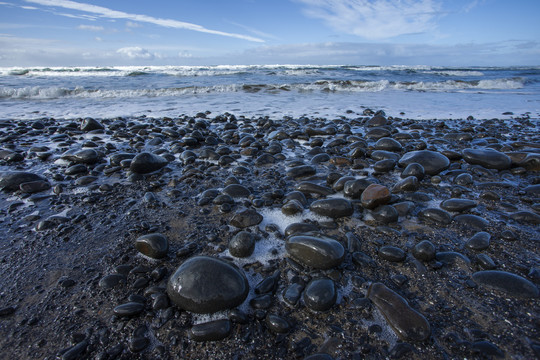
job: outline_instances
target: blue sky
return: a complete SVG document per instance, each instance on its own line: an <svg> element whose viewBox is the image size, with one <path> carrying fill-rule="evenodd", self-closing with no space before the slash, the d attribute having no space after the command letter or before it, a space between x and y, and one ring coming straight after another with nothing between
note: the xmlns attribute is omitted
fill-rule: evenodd
<svg viewBox="0 0 540 360"><path fill-rule="evenodd" d="M0 66L94 66L117 65L200 65L223 64L396 64L413 65L417 64L461 66L470 65L540 65L540 0L244 0L111 0L0 0Z"/></svg>

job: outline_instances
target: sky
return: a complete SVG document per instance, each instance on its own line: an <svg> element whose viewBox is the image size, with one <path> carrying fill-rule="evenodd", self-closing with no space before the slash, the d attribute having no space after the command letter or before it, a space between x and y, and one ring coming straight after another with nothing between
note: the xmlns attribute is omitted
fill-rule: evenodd
<svg viewBox="0 0 540 360"><path fill-rule="evenodd" d="M0 0L0 66L98 66L131 65L314 64L396 65L487 66L540 65L540 0L239 0L38 0Z"/></svg>

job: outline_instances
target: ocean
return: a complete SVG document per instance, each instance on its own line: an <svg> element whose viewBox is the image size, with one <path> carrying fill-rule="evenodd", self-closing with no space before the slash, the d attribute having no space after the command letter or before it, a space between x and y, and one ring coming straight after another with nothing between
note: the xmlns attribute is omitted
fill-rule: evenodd
<svg viewBox="0 0 540 360"><path fill-rule="evenodd" d="M540 67L470 67L456 68L425 66L325 66L291 65L229 66L214 66L19 67L0 67L0 119L15 119L26 120L50 117L59 119L133 117L172 117L209 111L215 115L227 112L251 117L264 116L279 119L285 116L336 117L362 112L366 108L385 111L387 115L415 119L458 119L472 116L479 119L506 118L513 116L527 116L540 119Z"/></svg>

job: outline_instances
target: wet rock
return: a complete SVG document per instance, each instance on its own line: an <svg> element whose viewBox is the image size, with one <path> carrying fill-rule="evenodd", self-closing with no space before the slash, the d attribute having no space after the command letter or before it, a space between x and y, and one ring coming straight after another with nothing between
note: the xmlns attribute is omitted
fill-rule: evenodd
<svg viewBox="0 0 540 360"><path fill-rule="evenodd" d="M489 169L493 169L502 170L509 169L512 163L511 159L505 154L495 150L491 149L464 149L462 155L463 153L463 158L467 163L475 165L480 165L484 167Z"/></svg>
<svg viewBox="0 0 540 360"><path fill-rule="evenodd" d="M274 314L268 314L266 317L266 321L265 321L268 328L270 330L275 333L280 334L289 332L290 328L290 325L288 321L284 318L278 315Z"/></svg>
<svg viewBox="0 0 540 360"><path fill-rule="evenodd" d="M144 152L137 155L133 158L131 162L130 169L133 173L142 174L150 173L158 170L164 167L168 163L166 159L158 155L146 152Z"/></svg>
<svg viewBox="0 0 540 360"><path fill-rule="evenodd" d="M458 185L465 186L467 186L473 184L474 182L472 175L468 173L464 173L457 175L454 179L454 183Z"/></svg>
<svg viewBox="0 0 540 360"><path fill-rule="evenodd" d="M318 215L325 216L333 218L338 218L350 216L354 213L354 209L350 201L340 198L332 198L328 199L317 200L310 205L310 210Z"/></svg>
<svg viewBox="0 0 540 360"><path fill-rule="evenodd" d="M327 196L333 194L334 192L333 190L325 186L319 185L315 183L306 181L305 181L296 185L295 189L305 194L314 194L322 196Z"/></svg>
<svg viewBox="0 0 540 360"><path fill-rule="evenodd" d="M307 165L302 165L291 168L287 171L286 175L296 179L298 178L311 176L316 174L316 170L313 166Z"/></svg>
<svg viewBox="0 0 540 360"><path fill-rule="evenodd" d="M11 192L19 190L21 184L38 181L46 182L46 179L36 174L28 172L5 172L0 174L0 189L4 191Z"/></svg>
<svg viewBox="0 0 540 360"><path fill-rule="evenodd" d="M426 261L430 261L434 259L436 254L436 249L432 242L428 240L424 240L419 243L415 245L412 252L414 257L418 259L419 260Z"/></svg>
<svg viewBox="0 0 540 360"><path fill-rule="evenodd" d="M129 303L122 304L118 306L113 309L114 314L120 317L130 317L135 316L139 314L143 311L145 307L144 304L143 304L136 302L127 302Z"/></svg>
<svg viewBox="0 0 540 360"><path fill-rule="evenodd" d="M384 150L389 151L398 152L402 150L402 146L399 142L392 138L385 137L380 139L375 143L375 149L380 150Z"/></svg>
<svg viewBox="0 0 540 360"><path fill-rule="evenodd" d="M262 222L263 216L253 209L244 209L233 216L230 223L234 226L240 228L246 228L252 226L257 225Z"/></svg>
<svg viewBox="0 0 540 360"><path fill-rule="evenodd" d="M294 215L303 212L304 208L300 201L296 200L293 199L288 201L282 206L281 210L283 214L288 215Z"/></svg>
<svg viewBox="0 0 540 360"><path fill-rule="evenodd" d="M250 306L255 309L260 309L265 310L269 308L272 304L273 300L271 295L267 294L265 294L256 297L250 300Z"/></svg>
<svg viewBox="0 0 540 360"><path fill-rule="evenodd" d="M475 234L465 243L467 247L473 250L478 251L484 250L488 248L490 244L491 235L489 233L485 232L479 232Z"/></svg>
<svg viewBox="0 0 540 360"><path fill-rule="evenodd" d="M84 149L77 151L69 151L63 154L62 158L76 163L85 164L95 164L101 160L101 156L96 150L92 149Z"/></svg>
<svg viewBox="0 0 540 360"><path fill-rule="evenodd" d="M496 265L492 258L490 257L486 254L479 254L477 257L477 261L482 268L486 270L492 270L496 268Z"/></svg>
<svg viewBox="0 0 540 360"><path fill-rule="evenodd" d="M120 285L121 284L125 284L127 279L126 275L120 274L111 274L104 276L99 282L99 286L104 289L108 289L113 288Z"/></svg>
<svg viewBox="0 0 540 360"><path fill-rule="evenodd" d="M325 278L321 278L319 279L315 279L310 281L306 287L303 296L304 302L309 309L316 311L324 311L328 310L335 304L337 297L337 292L335 284L331 279Z"/></svg>
<svg viewBox="0 0 540 360"><path fill-rule="evenodd" d="M392 192L395 193L411 191L415 191L418 190L419 186L419 182L417 177L415 176L409 176L397 182L392 188Z"/></svg>
<svg viewBox="0 0 540 360"><path fill-rule="evenodd" d="M378 206L383 205L389 202L391 198L391 194L388 188L385 186L377 184L371 184L366 188L362 194L361 199L362 206L368 209L373 209Z"/></svg>
<svg viewBox="0 0 540 360"><path fill-rule="evenodd" d="M538 297L539 293L537 286L528 280L518 275L503 271L487 270L477 272L472 275L472 279L480 286L488 289L497 291L509 296L519 298L534 298Z"/></svg>
<svg viewBox="0 0 540 360"><path fill-rule="evenodd" d="M138 251L144 255L156 259L160 259L166 256L169 248L169 243L167 238L163 235L159 233L152 233L139 237L135 242L135 246Z"/></svg>
<svg viewBox="0 0 540 360"><path fill-rule="evenodd" d="M450 266L454 265L464 269L469 269L471 263L470 259L466 256L460 253L451 251L444 252L437 252L435 258L439 261L446 265Z"/></svg>
<svg viewBox="0 0 540 360"><path fill-rule="evenodd" d="M283 298L286 303L292 306L295 306L300 298L304 289L304 285L303 285L299 283L293 283L284 289L283 294Z"/></svg>
<svg viewBox="0 0 540 360"><path fill-rule="evenodd" d="M417 163L409 163L405 168L401 174L401 178L406 178L410 176L415 176L420 182L425 176L425 170L423 166L421 164Z"/></svg>
<svg viewBox="0 0 540 360"><path fill-rule="evenodd" d="M393 246L384 246L379 249L378 253L381 258L388 261L393 262L402 262L405 260L406 256L405 252L401 249L397 247Z"/></svg>
<svg viewBox="0 0 540 360"><path fill-rule="evenodd" d="M447 211L456 212L462 212L467 211L477 206L477 204L475 201L466 199L457 199L454 198L443 201L440 205L441 208Z"/></svg>
<svg viewBox="0 0 540 360"><path fill-rule="evenodd" d="M286 249L288 253L294 260L298 261L304 265L319 269L329 269L338 265L343 261L345 254L345 248L337 241L328 237L319 237L303 235L297 235L289 238L286 243Z"/></svg>
<svg viewBox="0 0 540 360"><path fill-rule="evenodd" d="M61 358L63 360L74 360L80 358L85 352L89 344L87 340L83 340L70 348L65 352L63 354Z"/></svg>
<svg viewBox="0 0 540 360"><path fill-rule="evenodd" d="M397 209L390 205L383 205L378 207L371 212L371 214L375 220L381 223L386 224L397 222L399 218L399 214L397 210Z"/></svg>
<svg viewBox="0 0 540 360"><path fill-rule="evenodd" d="M418 213L418 217L423 220L429 223L432 223L440 225L449 225L452 221L452 216L447 212L443 210L435 208L428 208L423 210Z"/></svg>
<svg viewBox="0 0 540 360"><path fill-rule="evenodd" d="M521 223L540 224L540 215L527 211L520 211L511 214L510 217L514 220Z"/></svg>
<svg viewBox="0 0 540 360"><path fill-rule="evenodd" d="M230 184L223 189L223 194L231 196L233 198L240 198L247 197L251 195L251 191L249 189L242 185L238 184Z"/></svg>
<svg viewBox="0 0 540 360"><path fill-rule="evenodd" d="M413 163L417 163L423 166L426 174L431 175L436 175L445 170L449 167L450 163L449 159L445 156L437 152L432 151L428 150L420 150L416 151L409 152L403 155L399 161L399 165L403 167Z"/></svg>
<svg viewBox="0 0 540 360"><path fill-rule="evenodd" d="M500 350L497 346L487 341L483 340L481 341L477 341L471 344L471 348L474 354L481 356L483 358L491 358L493 357L504 358L505 356L504 352Z"/></svg>
<svg viewBox="0 0 540 360"><path fill-rule="evenodd" d="M49 182L44 180L37 180L39 181L26 182L19 185L21 192L26 193L35 193L45 191L51 188L51 186Z"/></svg>
<svg viewBox="0 0 540 360"><path fill-rule="evenodd" d="M192 340L197 341L218 341L227 338L230 334L232 329L230 320L226 319L217 320L199 324L193 325L189 332L189 336Z"/></svg>
<svg viewBox="0 0 540 360"><path fill-rule="evenodd" d="M476 215L470 214L462 214L454 217L454 219L456 222L461 224L469 228L475 229L478 230L483 230L487 229L489 225L488 221Z"/></svg>
<svg viewBox="0 0 540 360"><path fill-rule="evenodd" d="M83 132L88 132L96 130L102 130L104 129L103 125L96 120L92 118L85 118L82 122L80 128Z"/></svg>
<svg viewBox="0 0 540 360"><path fill-rule="evenodd" d="M237 257L249 257L253 252L255 248L255 237L251 232L241 231L232 238L229 243L228 248L231 255Z"/></svg>
<svg viewBox="0 0 540 360"><path fill-rule="evenodd" d="M197 313L211 313L227 309L233 308L241 304L247 296L249 290L249 286L246 278L243 272L228 262L215 258L204 256L197 256L189 259L180 266L168 280L167 288L167 292L172 302L182 309Z"/></svg>
<svg viewBox="0 0 540 360"><path fill-rule="evenodd" d="M299 234L303 234L315 232L319 232L319 228L315 225L310 223L293 223L285 228L284 235L285 233L285 237L288 237L292 235Z"/></svg>
<svg viewBox="0 0 540 360"><path fill-rule="evenodd" d="M255 294L259 294L274 293L277 289L279 281L280 275L280 271L276 270L271 276L267 277L257 284L255 288Z"/></svg>
<svg viewBox="0 0 540 360"><path fill-rule="evenodd" d="M395 331L400 338L405 341L420 342L428 339L431 334L431 329L429 324L425 317L415 310L411 308L405 299L381 283L373 283L369 288L367 296L382 313L389 324Z"/></svg>

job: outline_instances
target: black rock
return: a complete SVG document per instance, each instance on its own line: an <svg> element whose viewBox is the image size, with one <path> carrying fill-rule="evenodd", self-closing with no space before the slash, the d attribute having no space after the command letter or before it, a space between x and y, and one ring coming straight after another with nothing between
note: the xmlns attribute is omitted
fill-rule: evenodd
<svg viewBox="0 0 540 360"><path fill-rule="evenodd" d="M268 314L266 317L266 324L267 326L272 332L280 334L289 332L290 328L290 325L288 321L284 318L278 315L274 314Z"/></svg>
<svg viewBox="0 0 540 360"><path fill-rule="evenodd" d="M338 218L350 216L354 213L354 209L350 201L342 198L331 198L329 199L324 199L318 200L312 203L310 207L311 211L318 215L325 216L333 218Z"/></svg>
<svg viewBox="0 0 540 360"><path fill-rule="evenodd" d="M502 292L509 296L519 298L534 298L538 297L539 293L538 287L528 280L518 275L503 271L487 270L477 272L472 275L473 280L479 285L485 288Z"/></svg>
<svg viewBox="0 0 540 360"><path fill-rule="evenodd" d="M142 174L150 173L158 170L164 167L168 163L166 159L158 155L146 152L144 152L137 155L133 158L131 162L130 169L133 173Z"/></svg>
<svg viewBox="0 0 540 360"><path fill-rule="evenodd" d="M82 122L80 127L82 131L87 132L95 130L103 130L104 128L102 124L101 124L96 120L92 118L85 118Z"/></svg>
<svg viewBox="0 0 540 360"><path fill-rule="evenodd" d="M454 198L443 201L440 205L441 208L447 211L456 212L463 212L471 209L477 206L477 204L475 201L466 199L459 199Z"/></svg>
<svg viewBox="0 0 540 360"><path fill-rule="evenodd" d="M475 234L465 243L467 247L473 250L479 251L484 250L488 248L490 244L491 235L489 233L485 232L479 232Z"/></svg>
<svg viewBox="0 0 540 360"><path fill-rule="evenodd" d="M489 169L505 170L510 168L512 161L507 155L498 151L491 149L464 149L463 152L463 159L470 164L479 165Z"/></svg>
<svg viewBox="0 0 540 360"><path fill-rule="evenodd" d="M122 304L116 307L115 307L113 311L115 315L122 317L128 317L135 316L139 314L143 311L145 307L144 304L143 304L136 302L127 302L129 303Z"/></svg>
<svg viewBox="0 0 540 360"><path fill-rule="evenodd" d="M171 301L182 309L197 313L213 313L222 310L233 308L241 304L247 296L249 289L249 285L243 272L231 264L223 260L215 258L203 256L199 256L188 259L180 266L168 280L167 288L167 292Z"/></svg>
<svg viewBox="0 0 540 360"><path fill-rule="evenodd" d="M419 243L415 245L412 252L414 257L420 260L425 261L430 261L434 259L436 254L436 249L434 245L428 240L424 240Z"/></svg>
<svg viewBox="0 0 540 360"><path fill-rule="evenodd" d="M415 176L419 181L423 179L425 176L425 170L423 166L421 164L417 163L409 163L405 168L401 174L401 178L406 178L410 176Z"/></svg>
<svg viewBox="0 0 540 360"><path fill-rule="evenodd" d="M316 311L324 311L328 310L335 304L337 297L337 292L335 284L331 279L325 278L321 278L319 279L315 279L310 281L306 287L303 296L304 302L309 309Z"/></svg>
<svg viewBox="0 0 540 360"><path fill-rule="evenodd" d="M406 256L405 252L401 249L393 246L384 246L379 249L378 253L380 257L388 261L393 262L402 262L405 260Z"/></svg>
<svg viewBox="0 0 540 360"><path fill-rule="evenodd" d="M192 327L189 332L190 338L195 341L218 341L224 339L230 335L232 329L230 320L226 319L222 319L218 320L212 321L205 323L197 324Z"/></svg>
<svg viewBox="0 0 540 360"><path fill-rule="evenodd" d="M28 172L5 172L0 175L0 190L11 192L16 191L20 189L20 185L25 183L37 181L47 181L46 179L36 174Z"/></svg>
<svg viewBox="0 0 540 360"><path fill-rule="evenodd" d="M298 235L290 237L287 241L286 246L287 253L294 259L298 261L304 265L319 269L329 269L338 265L343 261L345 254L345 250L341 244L337 241L328 237L319 237L303 235Z"/></svg>
<svg viewBox="0 0 540 360"><path fill-rule="evenodd" d="M314 175L316 174L316 170L313 166L307 165L301 165L292 168L287 171L286 175L296 179L297 178L305 177Z"/></svg>
<svg viewBox="0 0 540 360"><path fill-rule="evenodd" d="M443 210L435 208L428 208L423 210L418 213L418 217L423 220L429 223L434 223L440 225L449 225L452 221L452 216L447 212Z"/></svg>
<svg viewBox="0 0 540 360"><path fill-rule="evenodd" d="M436 175L445 170L449 167L450 163L449 159L445 156L437 152L432 151L428 150L420 150L416 151L409 152L403 155L399 161L399 165L403 167L413 163L417 163L423 166L426 174L431 175Z"/></svg>
<svg viewBox="0 0 540 360"><path fill-rule="evenodd" d="M167 238L163 235L159 233L152 233L139 237L135 242L135 248L142 254L152 258L158 259L162 258L166 256L169 248L169 243Z"/></svg>
<svg viewBox="0 0 540 360"><path fill-rule="evenodd" d="M239 257L241 258L250 256L253 252L255 248L255 238L254 234L245 231L241 231L234 236L229 242L228 247L229 251L232 256Z"/></svg>
<svg viewBox="0 0 540 360"><path fill-rule="evenodd" d="M253 209L244 209L233 216L230 223L234 226L238 228L244 228L252 226L257 225L262 222L263 216Z"/></svg>

